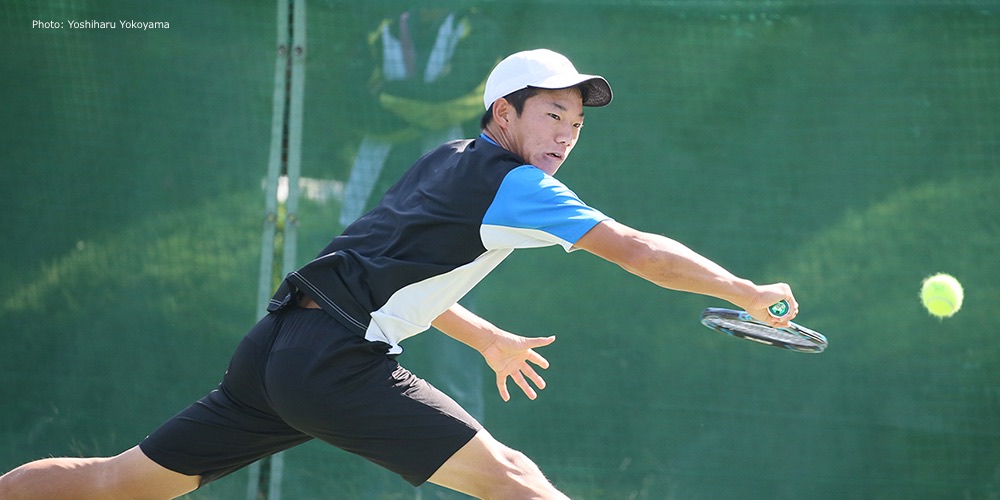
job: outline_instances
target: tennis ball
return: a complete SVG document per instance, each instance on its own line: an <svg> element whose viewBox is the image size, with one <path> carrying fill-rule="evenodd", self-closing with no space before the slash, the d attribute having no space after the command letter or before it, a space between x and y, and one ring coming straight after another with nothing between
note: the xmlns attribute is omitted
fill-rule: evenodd
<svg viewBox="0 0 1000 500"><path fill-rule="evenodd" d="M939 318L951 317L961 308L964 296L961 284L951 275L940 273L925 279L922 284L920 296L923 304L930 314Z"/></svg>

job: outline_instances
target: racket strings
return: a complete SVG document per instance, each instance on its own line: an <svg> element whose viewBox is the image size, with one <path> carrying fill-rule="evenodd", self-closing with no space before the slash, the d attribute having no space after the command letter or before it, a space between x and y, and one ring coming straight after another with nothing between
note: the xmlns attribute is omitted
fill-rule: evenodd
<svg viewBox="0 0 1000 500"><path fill-rule="evenodd" d="M711 321L719 327L737 333L752 334L760 338L778 340L785 343L792 343L806 345L811 345L815 343L812 340L786 330L774 328L766 325L721 319Z"/></svg>
<svg viewBox="0 0 1000 500"><path fill-rule="evenodd" d="M702 322L705 326L732 336L760 343L802 352L815 353L823 352L827 345L827 341L825 337L817 332L793 323L787 328L776 328L756 320L745 312L726 309L710 308L702 314Z"/></svg>

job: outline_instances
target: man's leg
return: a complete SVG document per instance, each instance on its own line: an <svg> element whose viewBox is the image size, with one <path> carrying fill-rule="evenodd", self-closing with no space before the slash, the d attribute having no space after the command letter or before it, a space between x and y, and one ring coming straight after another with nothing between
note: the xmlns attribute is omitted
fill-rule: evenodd
<svg viewBox="0 0 1000 500"><path fill-rule="evenodd" d="M485 429L478 432L470 442L460 449L430 477L429 482L453 489L479 498L498 499L568 499L565 495L558 491L544 476L538 467L525 455L502 444L495 439Z"/></svg>
<svg viewBox="0 0 1000 500"><path fill-rule="evenodd" d="M187 476L164 468L151 460L136 446L115 457L107 458L50 458L29 463L15 469L0 477L0 497L6 500L21 499L84 499L112 498L157 499L174 498L195 490L200 482L199 476Z"/></svg>

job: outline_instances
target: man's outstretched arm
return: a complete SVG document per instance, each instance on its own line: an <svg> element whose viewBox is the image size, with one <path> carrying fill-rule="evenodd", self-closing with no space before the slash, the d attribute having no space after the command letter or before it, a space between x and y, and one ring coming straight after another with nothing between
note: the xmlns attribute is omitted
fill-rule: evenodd
<svg viewBox="0 0 1000 500"><path fill-rule="evenodd" d="M615 263L630 272L664 288L712 296L728 301L750 313L754 318L779 326L784 326L797 314L798 306L789 286L783 283L757 285L748 280L737 277L716 263L674 240L660 235L642 232L612 220L606 220L593 228L575 243L576 247ZM792 313L779 320L768 316L767 307L782 300L787 300Z"/></svg>

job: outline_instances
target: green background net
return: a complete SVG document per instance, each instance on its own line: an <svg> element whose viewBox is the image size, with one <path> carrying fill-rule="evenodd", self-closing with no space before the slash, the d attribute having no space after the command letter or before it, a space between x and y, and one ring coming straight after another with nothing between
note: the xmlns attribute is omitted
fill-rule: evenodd
<svg viewBox="0 0 1000 500"><path fill-rule="evenodd" d="M567 54L581 71L605 75L617 93L611 107L589 110L581 142L558 175L586 201L625 224L676 238L743 277L791 283L801 306L799 321L827 334L832 346L821 356L800 355L725 338L698 325L698 312L719 300L661 290L595 257L552 248L514 253L464 303L507 330L531 336L557 334L560 340L542 352L552 364L540 399L502 402L479 355L432 330L405 342L402 363L459 399L501 441L526 453L572 498L994 498L1000 494L1000 354L988 313L1000 297L1000 21L999 2L616 1L416 2L326 0L308 3L298 263L304 263L433 143L477 133L480 104L474 94L496 60L516 50L546 46ZM277 8L272 2L9 1L0 5L3 130L0 139L0 470L44 456L117 454L218 383L236 343L254 322L275 78ZM285 453L280 488L284 498L460 498L435 487L416 489L363 460L323 444L310 443ZM924 313L917 296L921 279L935 272L950 272L965 284L966 305L955 317L940 321ZM248 490L245 470L191 494L190 498L244 498ZM436 54L441 65L427 64L444 25L454 33ZM124 28L121 20L167 22L169 28ZM112 21L120 26L72 28L70 21ZM408 11L408 37L399 32L402 12ZM62 23L45 29L33 21Z"/></svg>

